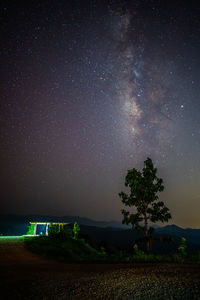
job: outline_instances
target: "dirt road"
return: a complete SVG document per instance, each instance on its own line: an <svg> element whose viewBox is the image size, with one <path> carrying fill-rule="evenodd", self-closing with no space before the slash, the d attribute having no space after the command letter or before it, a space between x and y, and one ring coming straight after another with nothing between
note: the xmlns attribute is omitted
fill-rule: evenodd
<svg viewBox="0 0 200 300"><path fill-rule="evenodd" d="M23 238L0 238L0 276L1 300L12 299L24 299L28 300L51 299L65 299L69 300L100 299L110 300L117 299L192 299L200 299L200 264L194 264L113 264L69 264L46 260L31 253L24 247Z"/></svg>

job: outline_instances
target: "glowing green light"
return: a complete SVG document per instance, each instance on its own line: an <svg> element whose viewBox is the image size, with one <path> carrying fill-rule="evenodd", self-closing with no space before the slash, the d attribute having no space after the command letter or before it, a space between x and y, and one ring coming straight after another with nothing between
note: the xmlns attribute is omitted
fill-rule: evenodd
<svg viewBox="0 0 200 300"><path fill-rule="evenodd" d="M27 234L25 235L28 236L36 236L37 226L40 225L44 225L46 226L45 235L48 235L49 233L49 229L54 227L58 227L58 231L59 233L62 229L63 230L64 225L68 225L69 223L52 222L30 222L30 223Z"/></svg>

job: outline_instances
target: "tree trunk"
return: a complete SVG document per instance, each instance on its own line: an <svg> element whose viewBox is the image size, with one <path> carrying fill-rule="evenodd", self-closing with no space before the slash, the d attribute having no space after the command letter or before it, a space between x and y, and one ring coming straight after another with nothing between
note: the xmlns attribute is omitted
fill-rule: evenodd
<svg viewBox="0 0 200 300"><path fill-rule="evenodd" d="M148 209L145 209L144 220L145 218L145 237L146 241L145 239L146 245L146 251L148 255L150 251L150 243L148 229L147 215L146 210Z"/></svg>

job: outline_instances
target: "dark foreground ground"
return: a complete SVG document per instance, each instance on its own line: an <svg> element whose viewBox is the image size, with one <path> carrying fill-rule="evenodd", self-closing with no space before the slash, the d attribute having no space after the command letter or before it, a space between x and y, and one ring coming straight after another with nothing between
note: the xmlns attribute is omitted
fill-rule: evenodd
<svg viewBox="0 0 200 300"><path fill-rule="evenodd" d="M29 252L24 246L22 239L4 239L0 238L0 299L35 299L33 300L42 299L75 299L79 300L90 299L103 299L107 300L120 299L161 299L165 300L174 299L200 299L200 264L196 263L175 264L163 263L152 264L148 263L144 264L139 263L135 264L65 264L43 259Z"/></svg>

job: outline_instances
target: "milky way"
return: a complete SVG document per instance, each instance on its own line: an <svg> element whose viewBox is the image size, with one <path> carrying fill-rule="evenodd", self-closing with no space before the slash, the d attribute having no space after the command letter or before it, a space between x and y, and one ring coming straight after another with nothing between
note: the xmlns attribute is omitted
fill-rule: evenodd
<svg viewBox="0 0 200 300"><path fill-rule="evenodd" d="M152 147L152 139L157 147L160 146L160 150L166 152L173 141L173 135L171 132L172 121L169 110L170 102L167 98L171 96L167 91L173 88L173 80L169 77L173 72L173 65L170 69L170 61L166 62L159 58L163 54L158 51L151 53L151 49L148 48L147 39L144 35L142 20L139 14L135 8L131 7L124 12L111 12L111 20L114 39L116 43L115 66L116 64L116 87L117 95L123 105L122 108L125 114L122 118L127 118L127 137L137 144L137 149L147 147Z"/></svg>
<svg viewBox="0 0 200 300"><path fill-rule="evenodd" d="M173 216L172 222L178 225L199 227L200 193L199 187L200 171L199 149L200 145L200 95L199 41L200 37L199 8L193 4L176 1L49 1L44 0L25 4L5 2L1 7L1 50L0 54L1 70L1 113L0 117L1 134L1 186L2 213L32 213L62 215L79 215L101 220L121 219L120 209L122 208L118 194L124 187L124 178L128 169L135 167L140 169L147 156L151 157L165 183L165 191L161 197L170 209Z"/></svg>

